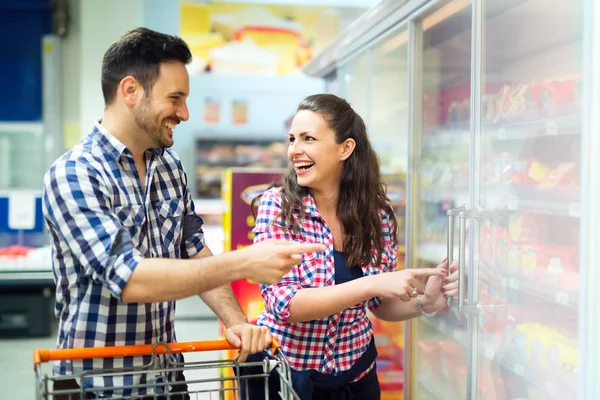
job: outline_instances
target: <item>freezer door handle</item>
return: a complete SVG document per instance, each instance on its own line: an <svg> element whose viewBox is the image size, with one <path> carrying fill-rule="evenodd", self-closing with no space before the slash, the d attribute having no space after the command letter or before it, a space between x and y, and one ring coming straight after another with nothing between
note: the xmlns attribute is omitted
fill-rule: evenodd
<svg viewBox="0 0 600 400"><path fill-rule="evenodd" d="M447 211L448 220L447 241L447 254L448 270L447 274L450 275L450 267L454 260L454 219L462 212L466 211L467 207L464 205L459 207L451 209ZM459 305L459 309L461 307L460 303L453 299L449 298L445 301L448 306Z"/></svg>
<svg viewBox="0 0 600 400"><path fill-rule="evenodd" d="M470 218L479 219L482 213L482 209L478 207L469 210L465 205L457 208L447 211L448 219L447 252L448 265L450 266L453 262L454 242L454 219L458 215L459 225L459 241L458 245L459 259L459 268L458 266L459 278L458 282L459 290L458 299L447 299L447 306L457 306L461 312L465 306L469 305L469 302L465 300L466 288L466 244L467 240L466 235L466 221ZM448 267L448 274L450 274L450 270Z"/></svg>
<svg viewBox="0 0 600 400"><path fill-rule="evenodd" d="M459 213L459 263L458 270L459 274L458 287L458 309L462 311L464 305L466 304L465 299L466 271L466 261L465 263L466 255L466 221L467 217L464 211Z"/></svg>

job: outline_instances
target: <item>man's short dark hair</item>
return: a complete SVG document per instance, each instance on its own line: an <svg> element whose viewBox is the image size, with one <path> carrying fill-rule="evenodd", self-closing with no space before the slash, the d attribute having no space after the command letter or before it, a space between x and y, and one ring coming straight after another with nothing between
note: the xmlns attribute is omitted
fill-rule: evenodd
<svg viewBox="0 0 600 400"><path fill-rule="evenodd" d="M151 92L152 87L158 77L160 64L164 62L179 61L186 65L190 63L192 56L188 46L182 39L176 36L161 33L145 28L137 28L127 32L111 45L105 54L102 61L101 82L105 106L111 105L115 99L118 86L121 80L127 76L132 76L141 84L147 95Z"/></svg>

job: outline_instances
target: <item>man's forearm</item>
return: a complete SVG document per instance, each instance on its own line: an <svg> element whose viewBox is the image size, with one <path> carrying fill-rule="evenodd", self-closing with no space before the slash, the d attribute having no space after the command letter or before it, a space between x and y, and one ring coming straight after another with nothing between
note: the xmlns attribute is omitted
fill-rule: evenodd
<svg viewBox="0 0 600 400"><path fill-rule="evenodd" d="M188 260L155 258L144 259L136 266L121 295L121 299L125 302L160 302L177 300L213 290L243 277L241 265L243 261L237 253L226 253L218 256L198 258Z"/></svg>
<svg viewBox="0 0 600 400"><path fill-rule="evenodd" d="M201 298L225 325L227 327L237 324L247 322L247 319L242 310L236 298L230 285L228 284L220 287L200 294ZM202 251L191 258L194 259L200 259L213 256L213 254L209 247L205 246Z"/></svg>
<svg viewBox="0 0 600 400"><path fill-rule="evenodd" d="M241 308L239 303L236 298L230 285L228 284L221 287L199 294L202 299L224 324L227 327L241 323L246 323L247 319Z"/></svg>

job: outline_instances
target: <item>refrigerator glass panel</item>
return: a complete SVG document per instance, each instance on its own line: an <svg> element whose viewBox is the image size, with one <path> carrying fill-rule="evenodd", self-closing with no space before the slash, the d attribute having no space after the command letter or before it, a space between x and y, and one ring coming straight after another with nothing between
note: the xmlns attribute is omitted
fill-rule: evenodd
<svg viewBox="0 0 600 400"><path fill-rule="evenodd" d="M415 248L414 267L435 267L447 257L448 210L467 204L469 200L470 150L471 52L471 2L458 0L446 3L422 19L422 36L421 61L416 63L421 79L420 97L422 102L421 132L415 132L420 138L421 145L417 152L418 195L412 212L415 217ZM434 318L423 317L413 320L412 361L413 381L411 399L464 399L466 395L468 334L467 327L467 316L455 307L447 307ZM454 258L458 259L458 251L454 250ZM458 228L454 236L458 239Z"/></svg>
<svg viewBox="0 0 600 400"><path fill-rule="evenodd" d="M477 378L477 399L577 399L578 362L579 254L581 133L582 42L582 2L565 0L537 0L500 2L485 1L483 56L480 202L486 216L479 223L479 262L478 281L479 305Z"/></svg>

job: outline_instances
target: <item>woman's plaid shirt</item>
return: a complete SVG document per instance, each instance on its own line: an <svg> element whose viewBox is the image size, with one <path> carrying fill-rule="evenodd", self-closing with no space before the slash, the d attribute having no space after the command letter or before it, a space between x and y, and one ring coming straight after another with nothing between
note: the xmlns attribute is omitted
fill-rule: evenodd
<svg viewBox="0 0 600 400"><path fill-rule="evenodd" d="M254 234L254 243L270 239L283 239L311 243L324 243L329 247L325 252L304 254L301 264L296 266L275 285L261 285L261 293L265 303L265 311L258 317L258 324L268 326L275 337L279 342L292 367L297 370L313 369L325 374L338 374L350 368L367 349L373 335L372 326L367 314L367 309L374 310L381 302L381 298L373 298L323 319L299 323L288 323L290 305L298 289L330 286L335 284L333 236L328 226L317 210L313 197L309 194L303 199L304 215L295 214L300 226L300 232L295 234L289 225L277 217L282 209L281 188L273 188L263 194L260 201ZM386 271L396 270L396 261L397 247L392 239L394 222L389 218L388 214L380 211L384 238L386 243L380 267L376 267L374 263L362 267L364 276L374 275Z"/></svg>

